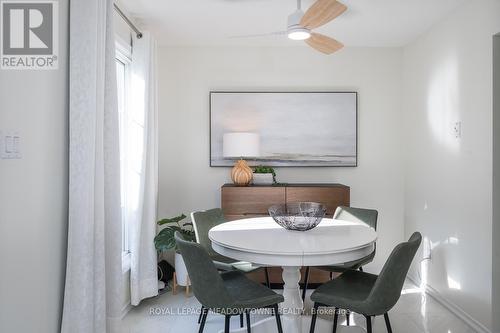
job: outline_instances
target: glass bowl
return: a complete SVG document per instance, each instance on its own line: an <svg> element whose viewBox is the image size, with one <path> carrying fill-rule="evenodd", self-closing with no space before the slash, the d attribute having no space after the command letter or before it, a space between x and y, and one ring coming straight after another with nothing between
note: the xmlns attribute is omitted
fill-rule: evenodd
<svg viewBox="0 0 500 333"><path fill-rule="evenodd" d="M325 215L326 211L325 205L313 202L300 202L296 203L292 203L273 205L267 211L277 224L288 230L303 231L312 229L319 224Z"/></svg>

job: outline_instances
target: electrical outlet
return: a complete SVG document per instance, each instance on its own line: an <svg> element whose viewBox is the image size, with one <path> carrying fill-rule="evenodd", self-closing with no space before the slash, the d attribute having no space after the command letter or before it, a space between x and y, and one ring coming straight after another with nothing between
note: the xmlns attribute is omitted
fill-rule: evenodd
<svg viewBox="0 0 500 333"><path fill-rule="evenodd" d="M460 121L458 121L454 123L453 128L453 134L456 139L460 139L462 135L462 122Z"/></svg>

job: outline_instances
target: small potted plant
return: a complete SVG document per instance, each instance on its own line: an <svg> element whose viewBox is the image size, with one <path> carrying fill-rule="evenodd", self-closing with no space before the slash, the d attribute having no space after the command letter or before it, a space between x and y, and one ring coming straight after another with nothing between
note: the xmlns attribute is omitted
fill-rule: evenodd
<svg viewBox="0 0 500 333"><path fill-rule="evenodd" d="M174 235L177 230L185 239L191 241L195 241L195 234L192 228L192 223L180 223L187 217L183 214L180 215L172 218L166 218L156 222L160 226L165 226L154 239L155 248L159 253L171 250L175 250L175 267L177 283L182 286L186 286L188 283L188 274L182 257L177 247Z"/></svg>
<svg viewBox="0 0 500 333"><path fill-rule="evenodd" d="M272 167L262 166L262 165L254 168L253 177L253 184L256 185L271 185L275 183L276 183L276 174L273 168Z"/></svg>

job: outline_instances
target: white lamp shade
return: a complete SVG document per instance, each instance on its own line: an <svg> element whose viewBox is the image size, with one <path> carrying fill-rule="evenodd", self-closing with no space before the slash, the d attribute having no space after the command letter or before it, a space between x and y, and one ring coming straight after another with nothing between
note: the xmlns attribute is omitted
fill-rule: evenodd
<svg viewBox="0 0 500 333"><path fill-rule="evenodd" d="M228 158L257 157L260 155L260 142L259 135L255 133L236 132L238 133L227 133L223 135L223 156Z"/></svg>

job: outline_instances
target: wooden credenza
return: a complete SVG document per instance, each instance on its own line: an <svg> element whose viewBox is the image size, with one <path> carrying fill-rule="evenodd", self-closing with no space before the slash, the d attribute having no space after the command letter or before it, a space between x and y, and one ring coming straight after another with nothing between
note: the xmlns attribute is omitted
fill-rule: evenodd
<svg viewBox="0 0 500 333"><path fill-rule="evenodd" d="M221 206L225 216L228 221L247 218L263 216L269 216L268 212L268 208L274 204L298 202L317 202L325 204L327 209L326 217L331 217L338 206L350 206L350 187L340 184L281 184L265 186L249 186L243 187L230 184L226 184L221 187ZM318 270L311 269L309 282L312 285L324 282L329 279L329 273ZM281 272L281 268L273 268L269 270L270 272L270 279L273 284L282 283ZM263 281L262 273L255 273L254 278L260 281Z"/></svg>

